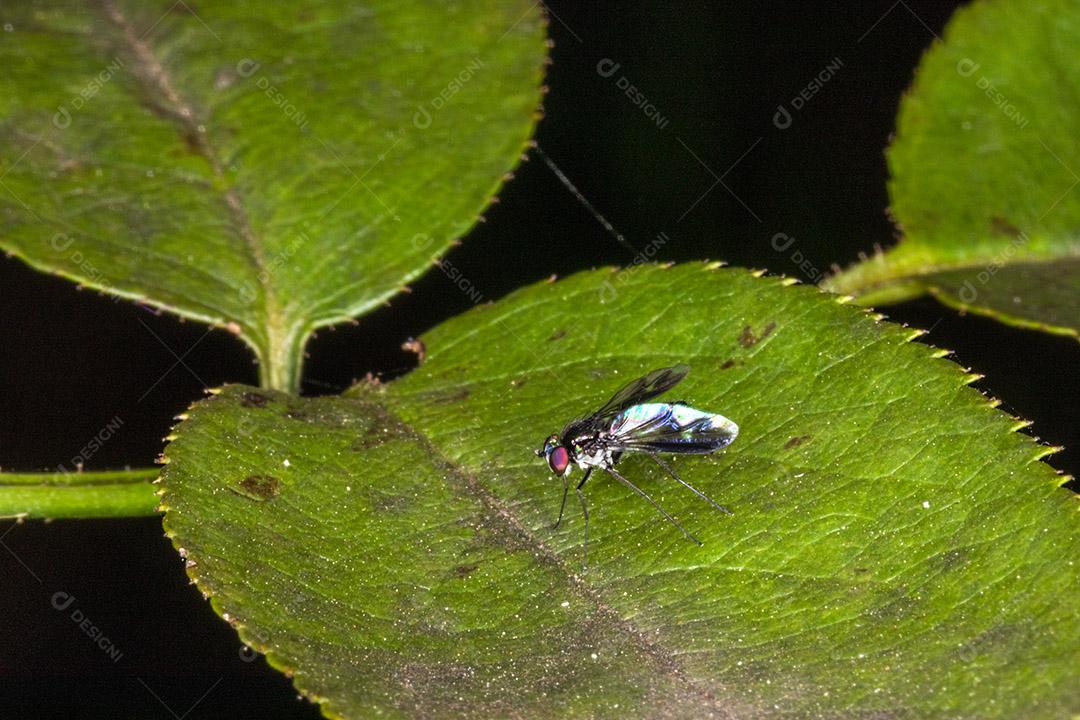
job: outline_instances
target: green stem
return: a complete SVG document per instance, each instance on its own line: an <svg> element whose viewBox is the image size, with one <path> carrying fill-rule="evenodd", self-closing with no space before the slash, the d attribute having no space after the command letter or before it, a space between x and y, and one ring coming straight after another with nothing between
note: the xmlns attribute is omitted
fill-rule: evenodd
<svg viewBox="0 0 1080 720"><path fill-rule="evenodd" d="M283 333L271 331L267 349L259 352L260 360L259 367L260 385L265 388L279 390L296 395L300 393L303 354L308 334L306 329L294 327Z"/></svg>
<svg viewBox="0 0 1080 720"><path fill-rule="evenodd" d="M158 477L159 471L156 467L115 471L75 473L0 473L0 517L49 518L105 518L147 516L156 514L157 497L150 482Z"/></svg>

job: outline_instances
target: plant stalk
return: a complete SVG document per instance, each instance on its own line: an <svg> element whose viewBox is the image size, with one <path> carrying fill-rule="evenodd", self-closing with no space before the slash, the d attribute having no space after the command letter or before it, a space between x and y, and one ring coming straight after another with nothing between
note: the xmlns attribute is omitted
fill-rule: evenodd
<svg viewBox="0 0 1080 720"><path fill-rule="evenodd" d="M0 518L23 518L42 519L139 517L157 514L157 498L151 481L157 478L160 470L154 467L113 471L74 473L0 473Z"/></svg>

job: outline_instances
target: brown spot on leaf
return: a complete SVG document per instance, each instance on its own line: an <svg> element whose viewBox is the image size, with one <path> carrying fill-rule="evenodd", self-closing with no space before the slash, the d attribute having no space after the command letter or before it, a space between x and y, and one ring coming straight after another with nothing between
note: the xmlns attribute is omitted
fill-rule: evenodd
<svg viewBox="0 0 1080 720"><path fill-rule="evenodd" d="M1000 216L992 216L990 219L990 229L992 234L1001 236L1014 237L1021 237L1022 231L1012 223Z"/></svg>
<svg viewBox="0 0 1080 720"><path fill-rule="evenodd" d="M197 128L192 127L185 123L178 126L181 137L184 140L185 148L190 155L200 156L204 155L203 139L199 137Z"/></svg>
<svg viewBox="0 0 1080 720"><path fill-rule="evenodd" d="M792 437L783 446L785 450L794 448L805 443L811 439L812 435L805 435Z"/></svg>
<svg viewBox="0 0 1080 720"><path fill-rule="evenodd" d="M737 364L736 360L732 359L728 359L723 363L721 364L720 369L724 370L729 369L733 367Z"/></svg>
<svg viewBox="0 0 1080 720"><path fill-rule="evenodd" d="M437 395L433 396L430 402L437 404L445 404L462 401L470 396L471 390L467 387L463 386L455 390Z"/></svg>
<svg viewBox="0 0 1080 720"><path fill-rule="evenodd" d="M274 476L268 475L250 475L239 483L240 490L240 494L254 499L267 500L278 495L280 491L280 480Z"/></svg>
<svg viewBox="0 0 1080 720"><path fill-rule="evenodd" d="M558 330L549 337L549 341L555 341L560 339L566 336L567 332L565 329Z"/></svg>
<svg viewBox="0 0 1080 720"><path fill-rule="evenodd" d="M932 564L944 572L950 571L965 566L970 560L970 552L964 548L955 548L944 552L931 560Z"/></svg>
<svg viewBox="0 0 1080 720"><path fill-rule="evenodd" d="M877 593L871 600L872 604L864 611L864 615L875 620L890 623L908 616L917 610L920 603L920 597L911 595L906 585L896 586Z"/></svg>
<svg viewBox="0 0 1080 720"><path fill-rule="evenodd" d="M977 635L960 647L956 652L960 659L966 662L972 662L978 655L990 653L996 648L1021 645L1030 640L1031 630L1015 624L999 624Z"/></svg>
<svg viewBox="0 0 1080 720"><path fill-rule="evenodd" d="M463 564L455 567L453 573L454 571L455 576L463 578L474 572L478 568L478 564Z"/></svg>
<svg viewBox="0 0 1080 720"><path fill-rule="evenodd" d="M353 452L361 452L381 445L391 441L409 437L411 432L406 425L389 418L387 418L364 427L350 448Z"/></svg>
<svg viewBox="0 0 1080 720"><path fill-rule="evenodd" d="M241 397L241 405L244 407L249 407L261 408L266 406L269 402L269 398L257 392L244 392Z"/></svg>
<svg viewBox="0 0 1080 720"><path fill-rule="evenodd" d="M526 378L518 378L511 381L511 385L516 388L521 387L526 384L527 380Z"/></svg>
<svg viewBox="0 0 1080 720"><path fill-rule="evenodd" d="M360 494L376 512L380 512L392 514L399 514L409 510L415 503L410 496L393 492L387 489L374 486L366 486L360 489Z"/></svg>
<svg viewBox="0 0 1080 720"><path fill-rule="evenodd" d="M752 347L770 335L776 329L776 322L770 321L763 329L759 335L755 335L751 326L746 324L738 338L738 342L742 347L747 348Z"/></svg>

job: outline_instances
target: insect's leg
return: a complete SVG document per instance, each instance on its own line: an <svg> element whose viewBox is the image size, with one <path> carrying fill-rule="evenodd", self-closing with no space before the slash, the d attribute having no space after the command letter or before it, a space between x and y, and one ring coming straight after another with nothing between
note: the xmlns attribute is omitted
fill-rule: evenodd
<svg viewBox="0 0 1080 720"><path fill-rule="evenodd" d="M695 494L709 503L715 508L727 514L732 514L731 511L717 503L705 494L695 488L685 481L677 474L672 466L657 455L649 453L649 456L661 467L678 482L687 488Z"/></svg>
<svg viewBox="0 0 1080 720"><path fill-rule="evenodd" d="M584 479L577 487L575 491L580 501L583 512L585 523L583 552L584 556L583 563L583 571L587 569L588 553L588 544L589 514L585 496L580 487L584 484ZM592 472L590 467L588 472Z"/></svg>
<svg viewBox="0 0 1080 720"><path fill-rule="evenodd" d="M589 515L586 500L584 494L581 489L589 478L594 468L590 466L586 471L582 479L576 486L575 491L581 504L585 521L585 529L583 570L587 568L587 563Z"/></svg>
<svg viewBox="0 0 1080 720"><path fill-rule="evenodd" d="M650 496L627 479L617 471L612 468L604 468L604 470L645 499L651 504L671 523L683 533L686 537L700 546L703 543L680 524Z"/></svg>
<svg viewBox="0 0 1080 720"><path fill-rule="evenodd" d="M569 482L568 477L565 473L562 478L564 489L564 493L562 497L558 519L551 529L554 530L559 527L563 518L569 487Z"/></svg>

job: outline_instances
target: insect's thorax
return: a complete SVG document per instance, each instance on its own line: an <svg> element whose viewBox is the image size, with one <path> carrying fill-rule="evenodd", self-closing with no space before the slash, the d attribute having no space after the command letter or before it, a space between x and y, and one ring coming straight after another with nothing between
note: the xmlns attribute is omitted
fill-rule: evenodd
<svg viewBox="0 0 1080 720"><path fill-rule="evenodd" d="M604 432L582 434L568 433L563 436L564 445L568 448L572 459L579 468L584 469L597 466L610 467L614 464L613 453L606 445L604 441Z"/></svg>

